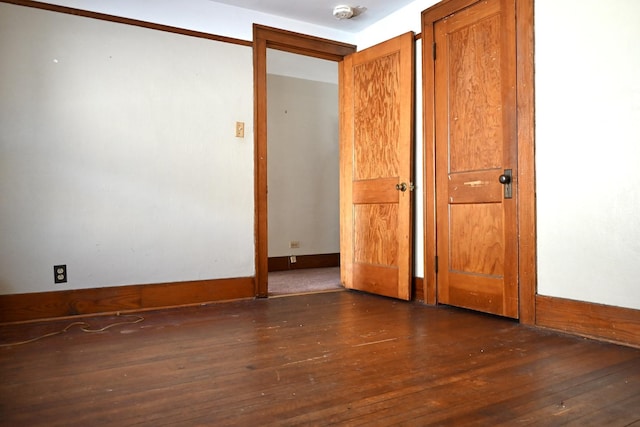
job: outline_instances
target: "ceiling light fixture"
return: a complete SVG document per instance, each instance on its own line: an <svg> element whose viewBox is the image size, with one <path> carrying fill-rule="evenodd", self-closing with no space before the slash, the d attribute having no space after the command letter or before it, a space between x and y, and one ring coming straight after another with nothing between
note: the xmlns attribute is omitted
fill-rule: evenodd
<svg viewBox="0 0 640 427"><path fill-rule="evenodd" d="M333 16L338 19L342 20L343 19L349 19L353 17L354 15L354 10L351 6L345 5L339 5L334 7L333 12Z"/></svg>

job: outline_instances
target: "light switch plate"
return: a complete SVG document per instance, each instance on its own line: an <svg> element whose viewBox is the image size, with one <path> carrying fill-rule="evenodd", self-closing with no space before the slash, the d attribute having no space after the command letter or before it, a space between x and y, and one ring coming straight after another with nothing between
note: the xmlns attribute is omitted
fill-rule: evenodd
<svg viewBox="0 0 640 427"><path fill-rule="evenodd" d="M244 138L244 122L236 122L236 137L243 138Z"/></svg>

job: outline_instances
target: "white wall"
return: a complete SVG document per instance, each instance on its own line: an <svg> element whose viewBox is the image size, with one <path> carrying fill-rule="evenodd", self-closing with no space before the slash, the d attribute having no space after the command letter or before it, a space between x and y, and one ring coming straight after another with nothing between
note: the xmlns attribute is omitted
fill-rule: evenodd
<svg viewBox="0 0 640 427"><path fill-rule="evenodd" d="M251 48L0 3L0 241L0 294L248 276L254 275L253 158L253 77ZM69 283L53 285L53 264L68 264ZM236 120L246 122L245 139L237 139L234 133Z"/></svg>
<svg viewBox="0 0 640 427"><path fill-rule="evenodd" d="M421 31L421 12L438 2L437 0L416 0L380 21L374 24L357 34L355 40L359 50L369 47L407 32L412 31L418 35ZM416 69L420 72L421 66Z"/></svg>
<svg viewBox="0 0 640 427"><path fill-rule="evenodd" d="M338 84L338 63L334 61L321 59L303 55L272 49L267 49L267 73L271 74L334 84Z"/></svg>
<svg viewBox="0 0 640 427"><path fill-rule="evenodd" d="M338 117L338 82L332 83L269 74L267 80L268 104L268 235L268 257L339 253L339 140ZM290 241L299 241L300 248L289 248ZM333 61L332 66L337 70L337 64Z"/></svg>
<svg viewBox="0 0 640 427"><path fill-rule="evenodd" d="M605 2L593 0L538 0L535 5L536 35L536 140L538 242L538 293L546 295L640 309L640 147L640 3L636 0L612 0Z"/></svg>
<svg viewBox="0 0 640 427"><path fill-rule="evenodd" d="M136 0L47 0L48 3L150 22L240 39L249 41L253 40L253 27L254 23L344 42L353 43L355 38L355 34L268 14L255 12L249 10L214 2L210 0L156 0L152 2Z"/></svg>

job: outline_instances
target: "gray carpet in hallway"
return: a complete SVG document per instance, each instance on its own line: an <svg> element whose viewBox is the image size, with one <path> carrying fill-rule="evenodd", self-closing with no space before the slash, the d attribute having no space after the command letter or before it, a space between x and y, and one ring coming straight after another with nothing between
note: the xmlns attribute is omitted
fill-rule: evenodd
<svg viewBox="0 0 640 427"><path fill-rule="evenodd" d="M303 269L273 272L270 272L268 276L268 287L269 295L280 295L304 293L343 289L340 280L340 267L332 267L330 268L325 268Z"/></svg>

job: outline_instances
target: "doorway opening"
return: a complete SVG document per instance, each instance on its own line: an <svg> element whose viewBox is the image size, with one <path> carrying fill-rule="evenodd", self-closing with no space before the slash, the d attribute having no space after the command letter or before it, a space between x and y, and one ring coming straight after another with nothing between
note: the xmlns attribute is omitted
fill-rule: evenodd
<svg viewBox="0 0 640 427"><path fill-rule="evenodd" d="M269 296L325 291L340 288L339 257L339 166L338 65L332 61L267 48L267 146L268 216Z"/></svg>
<svg viewBox="0 0 640 427"><path fill-rule="evenodd" d="M335 66L348 54L355 52L355 46L347 44L263 26L254 24L254 62L255 94L255 130L256 138L255 161L256 251L256 262L255 293L257 297L269 297L268 281L269 277L269 239L276 237L275 233L269 233L269 218L271 206L269 204L267 188L271 189L268 182L269 170L267 159L269 155L267 142L268 116L267 112L268 104L267 90L268 86L267 53L268 48L284 52L296 53L305 57L319 58L333 62ZM303 241L296 238L284 236L285 243L293 247L297 241L303 249ZM307 189L298 187L297 191L304 193ZM323 230L311 230L315 232L323 232ZM337 172L335 176L336 181L339 176ZM294 248L288 247L289 251Z"/></svg>

